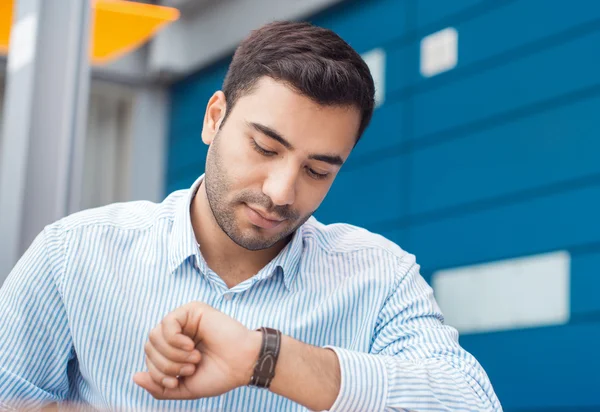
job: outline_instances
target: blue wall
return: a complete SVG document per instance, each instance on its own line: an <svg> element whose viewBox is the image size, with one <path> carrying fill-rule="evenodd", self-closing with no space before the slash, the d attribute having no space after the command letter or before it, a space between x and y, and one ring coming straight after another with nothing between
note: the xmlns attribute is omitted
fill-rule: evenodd
<svg viewBox="0 0 600 412"><path fill-rule="evenodd" d="M326 222L342 221L357 224L387 236L418 257L427 280L434 270L564 249L571 253L571 319L568 325L461 336L461 344L477 357L488 372L506 411L600 410L600 206L600 2L592 0L553 1L545 0L372 0L347 1L315 17L313 21L336 31L362 53L381 46L387 52L386 103L376 111L372 125L349 159L316 217ZM187 186L203 171L205 151L200 136L206 101L220 86L228 61L224 61L173 86L167 192ZM450 26L459 32L459 56L457 68L429 79L419 75L419 41L423 36Z"/></svg>

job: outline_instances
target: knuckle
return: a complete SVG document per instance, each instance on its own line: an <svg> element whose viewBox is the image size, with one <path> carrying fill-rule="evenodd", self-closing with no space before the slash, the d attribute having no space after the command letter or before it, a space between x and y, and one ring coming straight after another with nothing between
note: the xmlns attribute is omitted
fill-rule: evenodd
<svg viewBox="0 0 600 412"><path fill-rule="evenodd" d="M152 364L149 362L148 366L149 368L150 375L154 381L158 383L161 381L162 381L163 377L162 373Z"/></svg>
<svg viewBox="0 0 600 412"><path fill-rule="evenodd" d="M173 334L169 334L166 338L167 343L172 346L174 346L178 343L177 342L176 336L178 335Z"/></svg>
<svg viewBox="0 0 600 412"><path fill-rule="evenodd" d="M165 375L174 376L180 375L179 374L180 369L179 365L168 360L162 359L158 359L157 362L156 366L159 371Z"/></svg>
<svg viewBox="0 0 600 412"><path fill-rule="evenodd" d="M156 382L154 383L160 384L165 377L165 375L148 359L147 358L146 362L151 378Z"/></svg>
<svg viewBox="0 0 600 412"><path fill-rule="evenodd" d="M153 362L155 362L155 366L158 372L159 372L163 375L168 372L168 365L165 365L161 359L158 359ZM163 376L161 376L161 380Z"/></svg>
<svg viewBox="0 0 600 412"><path fill-rule="evenodd" d="M176 322L175 314L172 312L171 312L162 319L161 322L160 326L163 328L170 325L174 322Z"/></svg>
<svg viewBox="0 0 600 412"><path fill-rule="evenodd" d="M162 385L162 382L165 376L161 373L159 372L155 372L155 373L152 377L156 385Z"/></svg>
<svg viewBox="0 0 600 412"><path fill-rule="evenodd" d="M199 301L193 301L186 305L185 308L188 311L192 313L202 312L207 305L203 302Z"/></svg>
<svg viewBox="0 0 600 412"><path fill-rule="evenodd" d="M158 376L157 372L153 372L155 373L150 373L151 377L155 384L160 385L162 381L162 378L159 376Z"/></svg>
<svg viewBox="0 0 600 412"><path fill-rule="evenodd" d="M179 351L174 352L173 356L174 360L175 360L180 363L188 363L189 354L178 350Z"/></svg>

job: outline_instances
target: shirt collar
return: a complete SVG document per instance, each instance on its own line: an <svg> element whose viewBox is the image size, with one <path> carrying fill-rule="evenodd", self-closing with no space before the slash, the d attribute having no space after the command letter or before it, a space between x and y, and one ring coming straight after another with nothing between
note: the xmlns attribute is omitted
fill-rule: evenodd
<svg viewBox="0 0 600 412"><path fill-rule="evenodd" d="M199 250L191 222L191 218L190 209L192 201L205 175L201 175L192 185L186 197L180 200L176 207L173 225L170 236L169 243L169 272L172 273L188 258L199 253Z"/></svg>
<svg viewBox="0 0 600 412"><path fill-rule="evenodd" d="M204 178L203 174L192 185L187 196L180 201L176 208L173 226L170 236L169 243L169 270L171 274L189 257L200 253L191 222L190 208L193 199ZM280 269L282 270L286 288L290 290L292 289L293 282L299 270L299 264L303 249L303 225L295 231L290 241L273 260L268 263L253 279L255 282L266 279L272 276Z"/></svg>
<svg viewBox="0 0 600 412"><path fill-rule="evenodd" d="M255 277L257 282L268 278L272 276L280 269L282 272L285 285L288 290L293 290L293 282L299 271L299 265L303 249L303 225L297 229L288 243L273 260L268 263Z"/></svg>

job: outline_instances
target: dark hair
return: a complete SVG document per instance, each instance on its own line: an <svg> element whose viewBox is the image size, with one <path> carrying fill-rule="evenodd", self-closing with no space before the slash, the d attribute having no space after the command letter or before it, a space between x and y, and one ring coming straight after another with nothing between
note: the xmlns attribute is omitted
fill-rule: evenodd
<svg viewBox="0 0 600 412"><path fill-rule="evenodd" d="M354 106L361 111L361 121L357 137L358 141L369 123L373 114L375 88L369 68L359 54L339 36L330 30L312 25L306 22L283 22L272 22L252 32L237 48L224 81L223 90L227 100L228 112L232 109L238 99L251 91L259 79L266 76L278 81L283 81L294 89L321 105Z"/></svg>

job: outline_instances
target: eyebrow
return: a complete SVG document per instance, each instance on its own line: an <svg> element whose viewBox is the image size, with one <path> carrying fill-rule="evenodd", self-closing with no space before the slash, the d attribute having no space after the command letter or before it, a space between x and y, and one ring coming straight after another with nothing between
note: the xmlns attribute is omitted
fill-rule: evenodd
<svg viewBox="0 0 600 412"><path fill-rule="evenodd" d="M271 128L267 126L260 124L252 122L248 122L248 125L256 130L261 133L277 141L283 145L286 149L293 151L294 147L284 138L277 132Z"/></svg>
<svg viewBox="0 0 600 412"><path fill-rule="evenodd" d="M331 155L315 154L309 156L309 159L317 160L318 161L322 161L330 164L339 166L343 165L344 161L343 160L340 156L336 155Z"/></svg>
<svg viewBox="0 0 600 412"><path fill-rule="evenodd" d="M295 150L292 144L288 141L280 134L276 131L269 127L258 123L250 122L246 122L250 127L281 144L287 149L291 151ZM339 155L321 154L309 154L309 159L325 162L334 165L339 166L343 165L344 161Z"/></svg>

